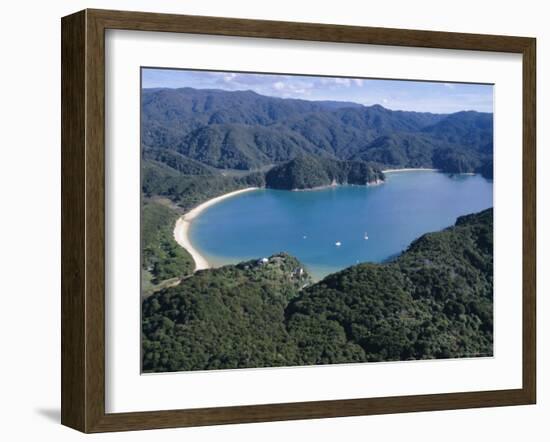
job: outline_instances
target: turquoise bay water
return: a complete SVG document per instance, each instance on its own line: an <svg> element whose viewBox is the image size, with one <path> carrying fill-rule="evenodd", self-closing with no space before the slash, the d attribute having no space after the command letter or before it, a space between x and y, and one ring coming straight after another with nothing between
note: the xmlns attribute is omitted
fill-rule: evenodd
<svg viewBox="0 0 550 442"><path fill-rule="evenodd" d="M425 233L438 230L454 224L456 217L485 209L493 206L493 182L478 175L471 176L465 175L450 176L446 174L427 171L388 173L386 183L379 186L343 186L311 191L292 192L267 189L252 191L225 200L209 208L193 221L190 231L190 238L194 246L214 265L234 263L248 259L265 257L283 251L297 257L317 279L360 262L382 262L400 253L415 239Z"/></svg>

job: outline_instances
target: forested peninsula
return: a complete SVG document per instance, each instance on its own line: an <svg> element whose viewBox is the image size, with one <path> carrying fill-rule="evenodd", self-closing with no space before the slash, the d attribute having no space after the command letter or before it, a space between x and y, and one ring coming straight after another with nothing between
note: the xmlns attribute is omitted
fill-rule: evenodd
<svg viewBox="0 0 550 442"><path fill-rule="evenodd" d="M300 190L313 189L330 185L352 184L359 185L380 184L385 178L383 172L373 164L360 161L342 161L307 155L299 155L295 159L272 168L265 174L265 186L269 188L288 190Z"/></svg>

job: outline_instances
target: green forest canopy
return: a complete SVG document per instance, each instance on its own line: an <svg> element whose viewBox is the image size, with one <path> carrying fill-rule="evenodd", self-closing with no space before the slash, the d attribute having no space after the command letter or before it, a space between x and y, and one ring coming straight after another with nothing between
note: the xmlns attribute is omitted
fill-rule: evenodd
<svg viewBox="0 0 550 442"><path fill-rule="evenodd" d="M164 159L154 152L163 150L163 157L167 157L166 151L176 152L203 165L219 169L251 170L284 163L302 155L341 160L359 160L376 163L382 168L416 167L437 168L450 173L478 172L492 178L493 136L493 114L472 111L465 111L448 114L438 114L389 110L379 105L367 106L346 102L329 102L286 99L264 96L251 91L230 91L183 88L179 89L142 89L142 143L149 156L161 162L174 162L171 158Z"/></svg>

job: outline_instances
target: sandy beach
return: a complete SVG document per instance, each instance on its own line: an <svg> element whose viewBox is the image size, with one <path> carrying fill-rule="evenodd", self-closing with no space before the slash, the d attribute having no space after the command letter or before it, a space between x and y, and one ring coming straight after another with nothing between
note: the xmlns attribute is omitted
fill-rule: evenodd
<svg viewBox="0 0 550 442"><path fill-rule="evenodd" d="M192 257L195 263L195 271L211 268L208 262L193 246L189 237L189 231L192 220L198 216L202 212L209 207L223 200L245 192L258 189L257 187L250 187L225 194L215 198L213 198L199 205L179 218L175 224L174 233L174 238L179 245L187 250Z"/></svg>
<svg viewBox="0 0 550 442"><path fill-rule="evenodd" d="M390 169L382 170L383 173L404 172L425 171L439 171L439 169L427 168L402 168L400 169Z"/></svg>

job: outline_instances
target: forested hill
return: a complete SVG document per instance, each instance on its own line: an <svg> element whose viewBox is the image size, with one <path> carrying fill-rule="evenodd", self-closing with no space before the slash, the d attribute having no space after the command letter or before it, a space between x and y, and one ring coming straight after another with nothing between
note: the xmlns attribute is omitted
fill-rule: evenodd
<svg viewBox="0 0 550 442"><path fill-rule="evenodd" d="M280 366L296 359L296 349L285 327L285 308L293 297L297 296L301 288L312 281L297 259L285 254L278 254L262 260L252 261L198 272L181 282L178 286L164 290L146 299L142 305L142 369L146 372L154 372L271 366Z"/></svg>
<svg viewBox="0 0 550 442"><path fill-rule="evenodd" d="M341 161L307 155L299 155L293 160L274 167L267 172L265 177L266 187L286 190L307 189L338 184L349 184L364 185L382 182L385 178L381 170L370 163L359 161Z"/></svg>
<svg viewBox="0 0 550 442"><path fill-rule="evenodd" d="M263 96L251 91L229 91L182 88L178 89L142 89L142 138L143 148L151 158L158 150L175 152L204 165L219 169L251 170L287 162L300 155L312 155L323 158L376 162L382 167L434 167L451 173L479 172L492 177L493 114L469 111L450 114L436 114L388 110L379 105L367 106L346 102L329 102L286 99Z"/></svg>
<svg viewBox="0 0 550 442"><path fill-rule="evenodd" d="M492 356L493 335L493 210L459 218L454 226L439 232L427 234L413 242L407 250L394 261L386 264L360 264L331 275L316 284L310 284L309 277L295 258L281 253L267 259L198 272L175 287L167 288L145 300L142 307L143 369L148 372L320 364L419 359Z"/></svg>
<svg viewBox="0 0 550 442"><path fill-rule="evenodd" d="M439 232L427 234L412 243L408 249L392 263L384 264L363 263L331 275L307 289L287 307L287 322L289 331L298 346L304 346L316 330L327 329L339 330L346 338L346 344L358 347L359 361L374 361L483 356L492 356L493 328L493 210L489 209L480 213L459 218L455 226ZM331 355L332 343L320 337L318 343L303 362L332 363L337 360Z"/></svg>

